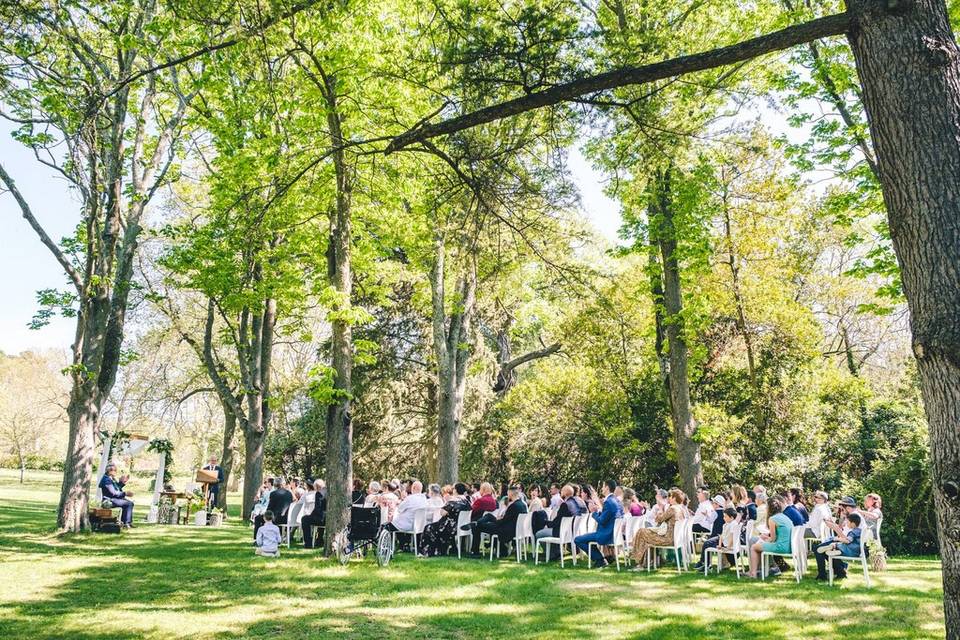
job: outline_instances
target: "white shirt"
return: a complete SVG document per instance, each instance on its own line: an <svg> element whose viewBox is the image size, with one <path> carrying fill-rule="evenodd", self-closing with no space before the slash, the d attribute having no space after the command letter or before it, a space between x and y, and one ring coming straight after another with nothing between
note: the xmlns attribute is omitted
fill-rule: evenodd
<svg viewBox="0 0 960 640"><path fill-rule="evenodd" d="M693 519L693 524L697 524L710 531L717 516L716 511L709 500L706 500L699 503Z"/></svg>
<svg viewBox="0 0 960 640"><path fill-rule="evenodd" d="M807 523L807 527L813 534L819 538L821 534L822 523L826 520L830 520L832 516L829 506L825 503L821 503L816 505L809 515L809 519Z"/></svg>
<svg viewBox="0 0 960 640"><path fill-rule="evenodd" d="M555 511L559 508L563 501L562 496L558 493L550 497L550 508Z"/></svg>
<svg viewBox="0 0 960 640"><path fill-rule="evenodd" d="M397 507L392 523L398 530L405 531L412 530L415 522L415 515L416 511L429 507L428 501L425 495L421 493L408 495Z"/></svg>
<svg viewBox="0 0 960 640"><path fill-rule="evenodd" d="M257 545L262 551L269 553L276 553L281 539L280 529L271 522L267 522L258 530L256 539Z"/></svg>

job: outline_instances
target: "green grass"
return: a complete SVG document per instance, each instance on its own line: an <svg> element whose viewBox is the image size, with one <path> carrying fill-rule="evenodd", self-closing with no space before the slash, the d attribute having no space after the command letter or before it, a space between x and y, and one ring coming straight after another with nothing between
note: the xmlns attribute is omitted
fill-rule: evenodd
<svg viewBox="0 0 960 640"><path fill-rule="evenodd" d="M731 638L854 638L858 640L944 637L940 564L936 559L895 558L868 591L858 575L833 588L807 580L799 585L787 578L763 583L727 576L677 575L667 568L650 574L587 571L582 565L577 568L453 559L416 560L403 553L383 570L369 560L344 566L299 549L284 552L280 560L253 557L250 529L235 521L221 529L143 525L123 535L87 534L58 537L51 532L60 479L53 473L31 473L22 487L13 472L0 470L0 638L366 638L389 637L418 638Z"/></svg>

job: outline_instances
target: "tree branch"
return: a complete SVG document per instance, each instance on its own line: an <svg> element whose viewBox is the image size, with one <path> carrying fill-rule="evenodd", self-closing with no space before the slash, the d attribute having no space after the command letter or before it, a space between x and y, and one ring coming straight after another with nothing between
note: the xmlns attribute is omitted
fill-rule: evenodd
<svg viewBox="0 0 960 640"><path fill-rule="evenodd" d="M582 96L629 85L644 84L680 75L734 64L818 39L845 34L851 26L851 19L847 12L817 19L732 45L697 54L679 57L648 65L625 67L576 80L433 124L421 124L394 138L387 147L386 152L390 153L433 137L454 133L497 120L566 101Z"/></svg>
<svg viewBox="0 0 960 640"><path fill-rule="evenodd" d="M79 273L63 252L44 230L32 212L28 204L16 186L14 181L0 164L0 179L16 200L21 209L23 216L38 235L42 243L51 251L70 279L79 294L83 294L83 284Z"/></svg>

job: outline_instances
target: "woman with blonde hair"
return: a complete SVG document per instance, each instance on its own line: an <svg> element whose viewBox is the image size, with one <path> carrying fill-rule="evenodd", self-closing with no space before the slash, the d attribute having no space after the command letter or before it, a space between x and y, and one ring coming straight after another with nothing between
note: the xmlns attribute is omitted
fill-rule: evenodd
<svg viewBox="0 0 960 640"><path fill-rule="evenodd" d="M685 496L680 489L671 489L667 494L668 507L656 516L655 522L659 526L665 526L666 530L661 535L656 528L639 529L635 535L631 555L637 566L634 570L641 570L640 563L646 556L649 549L654 546L671 546L674 541L674 532L676 524L683 519L683 504Z"/></svg>
<svg viewBox="0 0 960 640"><path fill-rule="evenodd" d="M864 499L864 508L860 512L865 526L869 527L874 535L877 536L878 523L882 520L883 516L882 511L882 501L880 496L875 493L868 493Z"/></svg>

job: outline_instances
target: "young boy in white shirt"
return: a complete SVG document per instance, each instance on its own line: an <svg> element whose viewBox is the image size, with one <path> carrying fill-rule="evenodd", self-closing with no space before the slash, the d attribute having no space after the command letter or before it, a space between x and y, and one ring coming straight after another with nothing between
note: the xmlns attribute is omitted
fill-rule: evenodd
<svg viewBox="0 0 960 640"><path fill-rule="evenodd" d="M256 538L256 555L271 557L279 557L279 546L281 539L281 534L279 528L273 523L274 515L272 511L267 510L263 515L265 521L263 526L258 530Z"/></svg>

